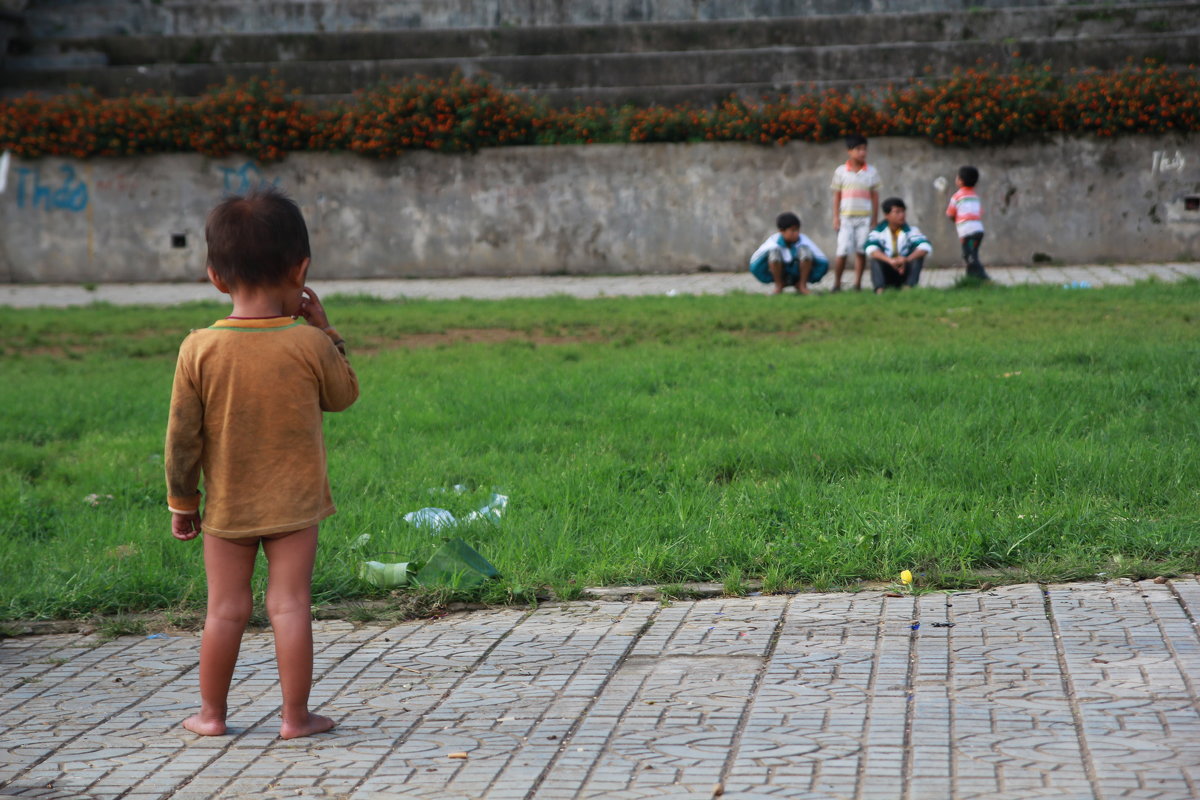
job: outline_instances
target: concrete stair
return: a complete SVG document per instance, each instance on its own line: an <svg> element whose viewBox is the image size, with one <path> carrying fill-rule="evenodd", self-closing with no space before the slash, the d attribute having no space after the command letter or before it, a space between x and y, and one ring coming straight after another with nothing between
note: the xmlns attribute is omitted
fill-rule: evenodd
<svg viewBox="0 0 1200 800"><path fill-rule="evenodd" d="M192 35L278 33L329 33L416 29L515 28L808 17L817 15L872 16L884 13L921 12L947 13L1020 7L1048 7L1078 5L1078 0L823 0L570 0L324 0L75 0L0 0L0 4L9 4L26 9L30 33L38 39L66 36L132 35Z"/></svg>
<svg viewBox="0 0 1200 800"><path fill-rule="evenodd" d="M259 3L255 7L260 15L275 7L280 19L313 21L321 8L336 32L214 33L225 12L247 4L231 2L183 5L163 0L156 12L178 29L188 13L206 18L187 18L190 33L171 35L51 35L48 9L102 7L112 12L106 24L133 3L89 3L54 0L26 11L26 35L12 43L0 90L7 95L30 91L54 93L72 84L88 85L103 94L150 90L191 97L231 76L238 79L275 73L285 82L324 102L347 97L357 89L416 75L483 74L546 98L553 106L577 103L710 103L734 93L750 97L786 92L797 86L879 85L925 75L945 75L960 66L1048 62L1058 71L1086 67L1111 68L1148 58L1184 69L1200 54L1200 2L1136 3L1071 7L1047 2L1033 7L973 8L969 10L620 24L405 29L395 20L396 10L423 5L442 8L441 22L454 4L348 2L336 5L336 20L328 3ZM381 12L372 22L398 29L346 30L351 20L368 18L368 11ZM825 7L825 0L783 3L778 6ZM669 2L648 4L665 14L676 8ZM400 21L428 21L411 15ZM921 5L915 0L888 5ZM836 4L853 8L856 0Z"/></svg>

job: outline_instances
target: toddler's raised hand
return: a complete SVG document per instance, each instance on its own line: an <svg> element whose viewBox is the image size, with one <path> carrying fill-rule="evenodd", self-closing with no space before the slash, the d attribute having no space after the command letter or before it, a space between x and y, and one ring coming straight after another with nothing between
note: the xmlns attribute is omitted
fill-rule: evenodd
<svg viewBox="0 0 1200 800"><path fill-rule="evenodd" d="M330 325L325 311L318 296L311 287L305 286L301 294L301 300L299 308L299 313L309 324L321 329L327 329Z"/></svg>

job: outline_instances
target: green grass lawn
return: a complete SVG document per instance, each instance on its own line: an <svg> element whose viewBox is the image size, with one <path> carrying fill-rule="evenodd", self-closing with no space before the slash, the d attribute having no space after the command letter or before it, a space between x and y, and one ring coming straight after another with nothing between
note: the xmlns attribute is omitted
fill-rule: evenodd
<svg viewBox="0 0 1200 800"><path fill-rule="evenodd" d="M504 574L480 596L492 602L547 592L571 598L588 585L762 579L765 591L848 586L913 570L921 587L970 586L982 580L1053 580L1195 571L1200 563L1200 398L1200 282L1084 291L1038 288L923 291L892 295L668 297L396 303L344 297L327 301L331 317L348 340L364 393L352 410L325 418L331 477L340 512L324 524L314 592L321 603L384 595L355 578L361 555L386 562L429 558L440 540L403 522L404 513L429 505L467 513L497 491L511 498L502 524L471 523L458 531ZM201 607L205 593L199 543L172 540L164 500L161 448L176 347L183 334L226 313L216 302L169 309L94 307L64 310L5 310L0 334L0 620ZM365 532L372 540L360 553L351 544Z"/></svg>

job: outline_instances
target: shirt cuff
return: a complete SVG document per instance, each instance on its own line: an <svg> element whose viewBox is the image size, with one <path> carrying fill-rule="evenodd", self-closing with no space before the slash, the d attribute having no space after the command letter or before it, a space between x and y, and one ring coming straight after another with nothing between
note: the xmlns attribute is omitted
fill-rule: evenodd
<svg viewBox="0 0 1200 800"><path fill-rule="evenodd" d="M322 329L330 338L334 345L342 354L344 357L346 354L346 347L344 338L342 337L334 327L330 326Z"/></svg>
<svg viewBox="0 0 1200 800"><path fill-rule="evenodd" d="M182 497L168 496L168 508L170 512L180 514L192 514L198 512L200 505L201 495L198 491L196 494L190 497Z"/></svg>

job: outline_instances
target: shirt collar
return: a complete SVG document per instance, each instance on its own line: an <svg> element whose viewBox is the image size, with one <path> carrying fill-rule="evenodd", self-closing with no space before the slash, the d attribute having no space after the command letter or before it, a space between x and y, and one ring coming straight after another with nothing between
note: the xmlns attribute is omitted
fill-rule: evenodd
<svg viewBox="0 0 1200 800"><path fill-rule="evenodd" d="M290 316L282 316L262 319L222 319L215 322L211 327L216 328L245 328L266 329L287 327L298 322Z"/></svg>

